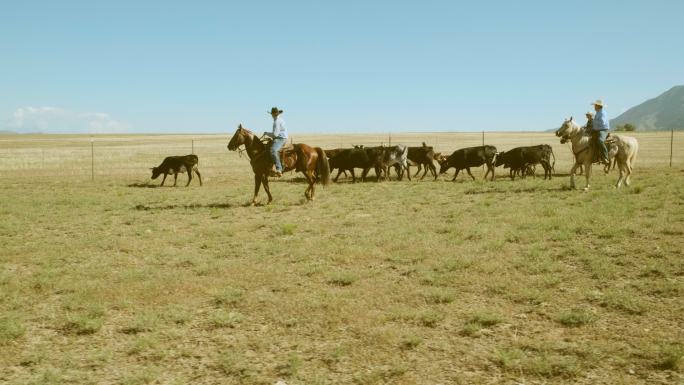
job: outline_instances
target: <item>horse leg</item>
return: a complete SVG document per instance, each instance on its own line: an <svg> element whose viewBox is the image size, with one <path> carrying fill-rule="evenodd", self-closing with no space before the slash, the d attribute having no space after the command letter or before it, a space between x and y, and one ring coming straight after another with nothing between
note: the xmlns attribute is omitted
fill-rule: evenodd
<svg viewBox="0 0 684 385"><path fill-rule="evenodd" d="M254 197L253 195L252 205L256 205L257 203L257 197L262 181L262 176L257 174L254 175L255 180Z"/></svg>
<svg viewBox="0 0 684 385"><path fill-rule="evenodd" d="M315 196L315 179L313 176L313 171L310 170L305 173L305 175L309 184L308 191L309 189L309 195L308 197L309 201L313 201L315 199L314 194Z"/></svg>
<svg viewBox="0 0 684 385"><path fill-rule="evenodd" d="M466 168L467 173L470 175L473 180L475 180L475 179L470 170L469 168L470 167ZM486 179L486 174L485 177Z"/></svg>
<svg viewBox="0 0 684 385"><path fill-rule="evenodd" d="M574 189L575 187L575 177L577 168L581 166L577 163L575 163L572 167L570 171L570 187Z"/></svg>
<svg viewBox="0 0 684 385"><path fill-rule="evenodd" d="M431 173L434 175L434 180L437 180L438 176L436 169L436 168L431 162L429 165Z"/></svg>
<svg viewBox="0 0 684 385"><path fill-rule="evenodd" d="M493 163L491 164L487 164L488 169L488 173L490 170L492 175L490 181L494 181L495 179L495 167Z"/></svg>
<svg viewBox="0 0 684 385"><path fill-rule="evenodd" d="M623 180L626 169L625 165L621 163L619 166L619 176L615 186L616 188L620 188Z"/></svg>
<svg viewBox="0 0 684 385"><path fill-rule="evenodd" d="M408 165L404 166L403 165L401 166L402 170L405 166L406 171L406 174L409 181L411 181L411 177L410 172L408 168Z"/></svg>
<svg viewBox="0 0 684 385"><path fill-rule="evenodd" d="M586 185L584 189L586 191L589 189L590 185L590 181L592 165L591 160L590 160L584 164L585 171Z"/></svg>
<svg viewBox="0 0 684 385"><path fill-rule="evenodd" d="M262 182L265 190L268 196L268 200L267 204L270 204L273 200L272 196L270 192L270 188L267 174L263 174L262 177Z"/></svg>
<svg viewBox="0 0 684 385"><path fill-rule="evenodd" d="M417 167L417 170L414 176L414 179L420 172L422 167L423 166L419 163Z"/></svg>
<svg viewBox="0 0 684 385"><path fill-rule="evenodd" d="M626 173L625 182L624 180L625 185L629 187L631 184L631 176L633 168L631 161L629 158L627 158L625 163Z"/></svg>

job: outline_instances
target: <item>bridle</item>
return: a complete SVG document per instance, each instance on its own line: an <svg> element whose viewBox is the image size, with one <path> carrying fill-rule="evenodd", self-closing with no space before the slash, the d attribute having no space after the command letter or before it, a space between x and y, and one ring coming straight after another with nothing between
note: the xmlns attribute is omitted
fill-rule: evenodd
<svg viewBox="0 0 684 385"><path fill-rule="evenodd" d="M240 158L242 158L243 154L247 152L246 145L244 142L236 147L236 151L237 151ZM251 131L250 130L240 126L239 130L244 131L239 134L241 136L256 137L256 135ZM267 144L270 140L270 138L262 136L262 137L258 138L256 138L264 144Z"/></svg>
<svg viewBox="0 0 684 385"><path fill-rule="evenodd" d="M561 143L564 144L568 142L569 141L571 141L573 136L582 135L583 135L582 131L583 131L580 127L575 134L571 136L567 131L568 129L567 124L568 126L569 122L565 122L561 128L562 129L564 130L564 134L560 136L561 140ZM572 151L575 156L589 149L590 147L591 146L586 146L577 152ZM578 127L576 125L572 127Z"/></svg>

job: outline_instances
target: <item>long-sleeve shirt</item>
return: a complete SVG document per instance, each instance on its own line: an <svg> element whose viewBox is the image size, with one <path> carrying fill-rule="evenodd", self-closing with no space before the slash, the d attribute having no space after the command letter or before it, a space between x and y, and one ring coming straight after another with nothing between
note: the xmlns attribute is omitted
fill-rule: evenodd
<svg viewBox="0 0 684 385"><path fill-rule="evenodd" d="M273 127L272 134L274 138L287 139L288 137L287 131L286 129L285 122L281 116L279 116L274 120L273 125Z"/></svg>
<svg viewBox="0 0 684 385"><path fill-rule="evenodd" d="M600 110L596 112L596 114L593 119L592 125L592 129L595 131L606 131L610 129L609 122L607 115L602 108Z"/></svg>

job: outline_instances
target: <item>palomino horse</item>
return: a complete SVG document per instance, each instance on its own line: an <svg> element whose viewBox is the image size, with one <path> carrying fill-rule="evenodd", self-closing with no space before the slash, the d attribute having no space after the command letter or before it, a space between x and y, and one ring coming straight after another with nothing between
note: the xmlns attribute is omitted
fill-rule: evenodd
<svg viewBox="0 0 684 385"><path fill-rule="evenodd" d="M578 167L583 166L586 180L585 191L590 187L589 182L591 174L591 167L594 159L593 148L591 144L591 136L582 129L572 118L565 120L563 124L555 133L557 136L562 138L561 143L565 143L569 139L572 143L572 150L575 157L575 162L570 171L571 183L571 187L575 189L575 172ZM608 147L614 142L617 146L617 152L615 155L620 171L620 175L616 184L616 188L620 187L623 181L628 187L630 184L630 178L638 150L638 143L635 138L627 136L611 135L607 140Z"/></svg>
<svg viewBox="0 0 684 385"><path fill-rule="evenodd" d="M330 171L327 158L323 150L318 147L313 148L305 144L294 144L292 148L280 152L284 171L296 170L303 173L308 183L305 195L308 201L313 201L315 193L315 183L319 181L326 185L330 182ZM265 144L254 134L240 124L227 146L230 151L238 150L239 146L244 145L254 173L255 188L252 202L254 206L257 202L257 196L262 183L268 196L269 205L273 200L270 190L268 178L273 164L269 151L269 146Z"/></svg>

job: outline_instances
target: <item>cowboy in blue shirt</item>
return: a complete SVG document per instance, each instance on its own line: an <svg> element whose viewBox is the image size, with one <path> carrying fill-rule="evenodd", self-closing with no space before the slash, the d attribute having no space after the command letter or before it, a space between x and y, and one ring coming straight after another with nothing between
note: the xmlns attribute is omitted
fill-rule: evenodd
<svg viewBox="0 0 684 385"><path fill-rule="evenodd" d="M605 143L610 127L608 117L604 110L604 105L602 100L598 100L592 104L596 112L592 122L591 129L596 135L602 163L609 163L608 156L608 151Z"/></svg>
<svg viewBox="0 0 684 385"><path fill-rule="evenodd" d="M280 149L285 145L288 137L284 120L280 116L283 112L283 110L279 110L277 107L273 107L270 112L273 119L273 125L272 132L264 132L264 135L272 138L273 139L270 150L270 153L276 169L274 176L281 177L283 170L279 154Z"/></svg>

